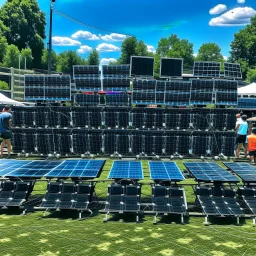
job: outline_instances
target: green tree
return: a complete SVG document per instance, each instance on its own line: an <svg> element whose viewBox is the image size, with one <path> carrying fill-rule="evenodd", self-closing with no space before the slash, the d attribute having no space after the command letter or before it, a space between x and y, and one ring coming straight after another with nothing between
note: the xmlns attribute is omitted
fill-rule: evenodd
<svg viewBox="0 0 256 256"><path fill-rule="evenodd" d="M99 65L100 61L100 59L98 51L95 49L89 54L87 61L89 66L90 65Z"/></svg>
<svg viewBox="0 0 256 256"><path fill-rule="evenodd" d="M86 64L86 61L79 56L75 51L64 51L57 56L57 70L58 72L69 73L69 74L73 73L73 65L82 65Z"/></svg>
<svg viewBox="0 0 256 256"><path fill-rule="evenodd" d="M219 62L223 61L223 56L221 53L221 49L217 44L213 43L204 43L206 44L202 44L198 51L198 56L197 54L196 60L203 61L214 61Z"/></svg>
<svg viewBox="0 0 256 256"><path fill-rule="evenodd" d="M19 67L19 58L20 52L17 46L10 44L12 45L8 45L7 49L6 54L4 57L4 66L10 68L10 67L17 68Z"/></svg>
<svg viewBox="0 0 256 256"><path fill-rule="evenodd" d="M9 88L8 84L4 81L0 81L0 89L3 90L8 90Z"/></svg>
<svg viewBox="0 0 256 256"><path fill-rule="evenodd" d="M7 45L8 47L7 41L5 37L0 35L0 63L2 63L7 50Z"/></svg>
<svg viewBox="0 0 256 256"><path fill-rule="evenodd" d="M22 49L21 54L21 68L23 69L27 68L25 69L32 69L33 65L32 62L33 60L32 53L31 49L27 48L26 49Z"/></svg>
<svg viewBox="0 0 256 256"><path fill-rule="evenodd" d="M48 51L49 50L45 49L44 48L43 53L41 65L41 68L44 70L48 70ZM51 56L51 69L52 71L56 71L57 69L57 55L55 51L53 50L52 49Z"/></svg>
<svg viewBox="0 0 256 256"><path fill-rule="evenodd" d="M247 81L251 83L254 82L256 82L256 69L249 69L247 75Z"/></svg>
<svg viewBox="0 0 256 256"><path fill-rule="evenodd" d="M179 39L176 35L172 35L167 38L161 38L159 42L158 41L158 46L156 52L160 57L181 58L183 58L184 67L187 68L192 66L194 61L193 52L193 44L188 41L189 40L183 39Z"/></svg>
<svg viewBox="0 0 256 256"><path fill-rule="evenodd" d="M148 56L149 54L148 50L147 49L147 45L143 42L145 41L139 40L141 41L137 42L135 49L135 55L140 56Z"/></svg>
<svg viewBox="0 0 256 256"><path fill-rule="evenodd" d="M155 54L154 57L154 76L157 80L160 76L160 56L159 54Z"/></svg>
<svg viewBox="0 0 256 256"><path fill-rule="evenodd" d="M40 68L41 62L42 52L44 48L45 31L46 21L45 14L40 10L38 5L37 0L8 0L2 7L0 10L0 19L3 23L8 29L4 31L4 36L6 37L8 44L13 44L17 46L19 50L29 48L32 50L33 60L34 67Z"/></svg>
<svg viewBox="0 0 256 256"><path fill-rule="evenodd" d="M135 57L136 55L136 51L137 41L136 37L132 36L134 37L129 37L125 39L122 43L121 50L121 56L118 61L118 64L130 64L130 57L134 55Z"/></svg>
<svg viewBox="0 0 256 256"><path fill-rule="evenodd" d="M251 24L247 25L244 29L242 29L237 33L235 34L234 39L231 43L231 45L230 58L232 62L235 62L241 59L247 62L250 68L251 67L256 66L256 16L254 16L251 20Z"/></svg>

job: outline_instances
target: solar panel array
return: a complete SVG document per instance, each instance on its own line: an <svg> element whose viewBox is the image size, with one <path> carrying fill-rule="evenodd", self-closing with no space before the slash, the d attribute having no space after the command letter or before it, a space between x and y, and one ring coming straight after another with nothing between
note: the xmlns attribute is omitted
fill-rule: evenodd
<svg viewBox="0 0 256 256"><path fill-rule="evenodd" d="M185 179L180 170L175 162L155 162L149 161L150 173L150 179L155 180L164 180L177 181L181 181Z"/></svg>
<svg viewBox="0 0 256 256"><path fill-rule="evenodd" d="M238 98L238 103L237 107L240 108L244 108L255 109L256 107L256 99L254 98Z"/></svg>
<svg viewBox="0 0 256 256"><path fill-rule="evenodd" d="M212 182L229 182L227 183L235 182L239 182L239 179L235 176L230 173L226 170L222 168L216 163L212 163L192 162L185 162L184 164L186 167L191 173L195 178L197 181Z"/></svg>
<svg viewBox="0 0 256 256"><path fill-rule="evenodd" d="M199 61L195 61L194 63L193 70L193 74L194 76L203 77L220 77L220 62L209 62Z"/></svg>
<svg viewBox="0 0 256 256"><path fill-rule="evenodd" d="M99 67L98 65L73 65L73 77L85 77L89 75L91 76L95 75L93 76L99 76L100 72Z"/></svg>
<svg viewBox="0 0 256 256"><path fill-rule="evenodd" d="M115 94L106 92L108 93L105 95L106 105L111 106L130 106L131 104L130 99L130 95L129 95L125 93Z"/></svg>
<svg viewBox="0 0 256 256"><path fill-rule="evenodd" d="M215 102L216 105L223 105L236 106L238 103L238 90L237 92L238 86L238 81L232 80L214 80L214 85L216 101Z"/></svg>
<svg viewBox="0 0 256 256"><path fill-rule="evenodd" d="M74 77L74 81L76 86L76 90L79 91L99 91L101 88L101 82L100 77L88 76L84 77Z"/></svg>
<svg viewBox="0 0 256 256"><path fill-rule="evenodd" d="M128 64L124 65L102 65L103 76L110 75L118 75L129 76L130 69L130 65Z"/></svg>
<svg viewBox="0 0 256 256"><path fill-rule="evenodd" d="M245 182L256 182L256 168L247 163L238 163L224 162L225 167L226 166L233 171Z"/></svg>
<svg viewBox="0 0 256 256"><path fill-rule="evenodd" d="M33 75L25 75L24 78L24 99L30 101L66 101L71 100L71 79L69 75L58 75L54 76L52 75L46 76L48 75L39 75L41 76Z"/></svg>
<svg viewBox="0 0 256 256"><path fill-rule="evenodd" d="M134 162L128 161L114 161L108 177L110 179L128 179L139 180L144 179L143 173L142 164L141 162L133 161Z"/></svg>
<svg viewBox="0 0 256 256"><path fill-rule="evenodd" d="M81 106L86 105L95 106L99 105L100 100L100 96L99 95L94 93L95 92L89 93L85 93L87 92L78 94L74 94L74 103L75 103Z"/></svg>
<svg viewBox="0 0 256 256"><path fill-rule="evenodd" d="M234 78L241 79L242 77L241 67L239 63L231 63L225 62L224 65L224 77L230 78Z"/></svg>
<svg viewBox="0 0 256 256"><path fill-rule="evenodd" d="M75 160L55 161L50 161L42 160L44 161L36 160L32 161L26 160L0 160L0 166L1 170L0 172L0 176L10 177L31 178L40 178L44 177L51 178L93 178L97 177L102 169L105 162L104 160Z"/></svg>
<svg viewBox="0 0 256 256"><path fill-rule="evenodd" d="M130 89L130 80L128 77L124 76L117 76L111 75L113 76L104 76L103 83L103 87L105 91L129 91Z"/></svg>

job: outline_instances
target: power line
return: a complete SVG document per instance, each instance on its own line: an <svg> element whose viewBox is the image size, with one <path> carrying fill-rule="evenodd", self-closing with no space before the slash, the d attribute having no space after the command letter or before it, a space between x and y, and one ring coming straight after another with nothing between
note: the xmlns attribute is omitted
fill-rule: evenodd
<svg viewBox="0 0 256 256"><path fill-rule="evenodd" d="M54 9L53 11L57 14L66 18L81 25L86 27L89 28L100 31L107 33L115 33L107 30L106 30L95 27L84 23L76 19L71 17L68 15L58 11ZM120 34L125 35L125 36L129 37L132 35L128 35L121 33L117 33Z"/></svg>

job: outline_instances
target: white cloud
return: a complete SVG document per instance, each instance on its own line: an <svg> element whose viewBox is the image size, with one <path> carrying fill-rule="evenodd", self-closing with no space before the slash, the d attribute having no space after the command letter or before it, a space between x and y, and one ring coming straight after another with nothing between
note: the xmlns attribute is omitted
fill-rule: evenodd
<svg viewBox="0 0 256 256"><path fill-rule="evenodd" d="M245 0L237 0L237 3L242 4L246 3L245 2Z"/></svg>
<svg viewBox="0 0 256 256"><path fill-rule="evenodd" d="M256 15L256 11L253 8L249 7L243 7L245 8L238 7L240 8L235 8L225 13L218 17L211 19L209 23L210 26L237 26L246 25L250 23L250 19L255 15Z"/></svg>
<svg viewBox="0 0 256 256"><path fill-rule="evenodd" d="M228 60L228 56L223 55L223 58L226 62Z"/></svg>
<svg viewBox="0 0 256 256"><path fill-rule="evenodd" d="M92 47L85 45L84 45L80 46L80 47L77 51L77 53L82 54L92 51Z"/></svg>
<svg viewBox="0 0 256 256"><path fill-rule="evenodd" d="M96 49L97 51L104 52L113 52L120 51L120 48L114 45L110 44L102 43L103 44L99 44Z"/></svg>
<svg viewBox="0 0 256 256"><path fill-rule="evenodd" d="M52 44L58 46L76 46L81 45L81 42L72 39L67 37L62 37L54 36L56 37L52 37Z"/></svg>
<svg viewBox="0 0 256 256"><path fill-rule="evenodd" d="M114 33L109 34L111 35L103 35L105 36L98 35L100 36L102 40L109 41L124 41L122 40L126 39L126 35Z"/></svg>
<svg viewBox="0 0 256 256"><path fill-rule="evenodd" d="M71 38L76 39L80 39L93 40L97 40L101 39L96 35L91 33L92 32L86 31L78 30L80 31L78 31L73 34L72 34Z"/></svg>
<svg viewBox="0 0 256 256"><path fill-rule="evenodd" d="M194 53L193 56L196 58L198 55L198 53Z"/></svg>
<svg viewBox="0 0 256 256"><path fill-rule="evenodd" d="M157 52L156 51L154 47L155 46L149 45L147 45L147 51L153 53Z"/></svg>
<svg viewBox="0 0 256 256"><path fill-rule="evenodd" d="M114 58L102 58L100 62L100 65L107 65L111 62L116 62L118 61Z"/></svg>
<svg viewBox="0 0 256 256"><path fill-rule="evenodd" d="M210 14L213 15L219 14L227 10L227 6L223 4L219 4L217 5L211 9L209 11Z"/></svg>

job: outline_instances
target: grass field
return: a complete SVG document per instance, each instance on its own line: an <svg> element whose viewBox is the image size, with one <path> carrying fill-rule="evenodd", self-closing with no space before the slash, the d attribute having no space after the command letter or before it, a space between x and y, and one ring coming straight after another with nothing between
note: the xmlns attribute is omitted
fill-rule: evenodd
<svg viewBox="0 0 256 256"><path fill-rule="evenodd" d="M144 216L139 224L135 224L135 217L130 214L121 219L117 216L113 216L107 223L103 223L104 215L95 210L92 216L85 216L85 219L79 221L77 212L61 212L49 213L44 217L42 211L28 214L24 216L17 212L9 212L2 210L0 213L0 256L25 256L36 255L40 256L71 255L135 255L157 255L162 256L175 255L206 255L221 256L230 255L234 256L239 255L256 255L256 228L252 226L252 220L248 219L244 220L241 226L236 226L236 220L223 218L213 220L210 226L203 226L204 217L190 217L184 225L179 224L179 218L166 216L159 220L158 225L153 225L153 215L148 215ZM109 183L97 183L96 190L98 197L102 198L106 197L107 186ZM45 193L46 182L37 182L34 193L39 195ZM108 160L101 175L100 179L106 179L112 164L112 160ZM191 186L185 187L188 202L191 203L195 200ZM146 160L143 163L145 182L149 181L149 173ZM150 186L144 185L142 192L144 197L151 195ZM193 183L193 179L188 179L182 183ZM176 161L182 170L184 167L180 161Z"/></svg>

